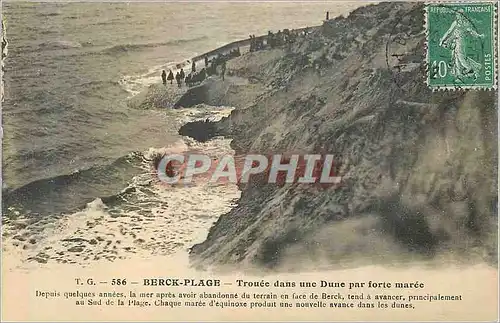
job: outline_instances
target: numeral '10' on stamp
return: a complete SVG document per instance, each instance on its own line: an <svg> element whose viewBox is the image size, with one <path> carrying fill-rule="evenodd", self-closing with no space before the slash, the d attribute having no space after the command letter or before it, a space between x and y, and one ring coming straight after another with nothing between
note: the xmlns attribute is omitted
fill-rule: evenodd
<svg viewBox="0 0 500 323"><path fill-rule="evenodd" d="M427 45L426 53L427 65L427 85L434 90L481 89L496 89L497 85L496 76L496 62L497 58L496 47L496 4L492 2L478 2L476 3L427 3L425 13Z"/></svg>

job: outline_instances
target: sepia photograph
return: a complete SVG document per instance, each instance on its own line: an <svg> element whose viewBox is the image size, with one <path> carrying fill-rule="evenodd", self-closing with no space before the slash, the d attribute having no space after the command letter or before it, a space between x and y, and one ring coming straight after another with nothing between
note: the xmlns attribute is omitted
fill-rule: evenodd
<svg viewBox="0 0 500 323"><path fill-rule="evenodd" d="M498 5L496 1L427 2L299 1L2 1L1 127L1 205L2 321L333 321L498 320Z"/></svg>

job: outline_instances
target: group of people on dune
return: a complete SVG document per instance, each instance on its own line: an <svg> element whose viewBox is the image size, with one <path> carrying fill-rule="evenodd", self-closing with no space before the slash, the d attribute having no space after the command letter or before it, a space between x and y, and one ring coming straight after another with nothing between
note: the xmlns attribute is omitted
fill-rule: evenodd
<svg viewBox="0 0 500 323"><path fill-rule="evenodd" d="M173 84L173 80L175 79L178 86L179 87L183 86L182 85L182 81L184 81L186 77L186 76L184 71L182 67L179 72L178 70L175 76L170 68L168 76L165 70L163 70L161 75L162 79L162 82L165 86L167 83L167 81L170 81L170 84Z"/></svg>
<svg viewBox="0 0 500 323"><path fill-rule="evenodd" d="M219 70L223 81L224 79L226 71L226 61L230 59L241 55L239 48L231 50L228 54L219 53L218 55L210 60L205 55L204 59L205 67L198 72L197 73L195 60L192 62L191 71L187 76L183 68L181 68L176 72L175 77L172 70L170 68L168 75L164 69L161 75L163 85L167 85L168 80L172 85L175 78L178 87L181 87L183 82L189 87L200 84L202 82L209 76L214 75L218 75ZM220 70L217 69L220 65Z"/></svg>
<svg viewBox="0 0 500 323"><path fill-rule="evenodd" d="M189 87L202 83L208 76L220 74L219 73L218 67L220 66L220 73L222 79L224 80L226 69L226 62L230 59L241 56L240 47L232 49L229 53L221 53L209 60L208 54L204 56L205 67L198 72L196 70L196 64L194 59L191 66L191 72L187 75L182 67L176 72L175 77L172 70L169 70L168 76L165 70L163 70L161 75L163 84L166 85L169 80L172 85L175 78L178 87L181 87L183 82ZM305 28L303 31L285 29L282 31L280 30L275 34L269 31L267 36L257 37L254 35L250 35L250 52L261 50L267 47L273 48L293 43L298 36L306 36L309 32L309 28Z"/></svg>
<svg viewBox="0 0 500 323"><path fill-rule="evenodd" d="M294 43L297 37L301 36L305 36L309 34L309 28L307 27L302 30L303 31L284 29L283 31L279 30L276 34L270 31L269 30L266 36L257 37L254 35L249 35L250 41L250 52L262 50L268 48L274 48Z"/></svg>

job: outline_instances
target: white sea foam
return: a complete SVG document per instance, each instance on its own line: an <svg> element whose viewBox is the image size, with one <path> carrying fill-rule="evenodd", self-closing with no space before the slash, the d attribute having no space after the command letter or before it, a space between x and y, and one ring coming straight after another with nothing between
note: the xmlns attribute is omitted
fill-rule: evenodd
<svg viewBox="0 0 500 323"><path fill-rule="evenodd" d="M183 139L167 147L151 148L143 153L144 159L143 165L144 173L133 178L128 186L109 206L99 197L87 204L86 208L78 212L60 217L38 221L22 216L1 227L4 235L3 248L4 256L9 260L5 267L29 268L35 266L49 266L55 262L78 264L82 266L89 266L99 262L104 262L122 259L146 259L155 255L169 255L180 252L187 255L187 251L192 245L203 241L211 225L223 214L229 211L239 197L240 192L235 184L220 185L207 183L185 186L165 186L154 179L149 159L157 153L199 151L215 157L235 153L230 147L230 140L220 137L202 144L184 136ZM206 118L210 114L215 120L228 115L233 108L201 106L194 109L184 109L176 111L180 123Z"/></svg>

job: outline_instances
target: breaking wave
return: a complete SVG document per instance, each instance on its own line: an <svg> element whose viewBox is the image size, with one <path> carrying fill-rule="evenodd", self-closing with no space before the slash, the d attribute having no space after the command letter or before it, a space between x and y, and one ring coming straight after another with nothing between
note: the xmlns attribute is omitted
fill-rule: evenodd
<svg viewBox="0 0 500 323"><path fill-rule="evenodd" d="M201 41L207 39L207 35L202 37L198 37L189 39L178 39L166 42L153 43L131 44L121 44L110 47L104 49L99 53L110 55L115 55L135 51L139 51L144 49L164 46L168 46L179 45L187 43Z"/></svg>

